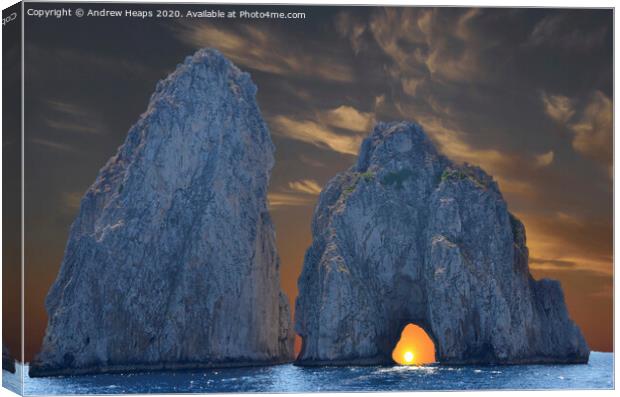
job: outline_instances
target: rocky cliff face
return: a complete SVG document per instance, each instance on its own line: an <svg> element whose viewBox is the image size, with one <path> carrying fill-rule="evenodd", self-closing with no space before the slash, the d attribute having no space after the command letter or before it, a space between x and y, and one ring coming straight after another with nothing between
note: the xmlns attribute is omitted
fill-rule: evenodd
<svg viewBox="0 0 620 397"><path fill-rule="evenodd" d="M60 272L46 300L49 321L42 350L29 369L32 376L140 370L266 364L292 360L292 330L287 302L279 287L279 261L266 198L274 147L255 100L256 88L251 79L215 50L202 50L187 59L167 78L159 82L146 111L130 130L125 142L103 168L81 201L79 213L71 228Z"/></svg>
<svg viewBox="0 0 620 397"><path fill-rule="evenodd" d="M496 183L481 169L469 166L458 166L439 153L418 125L407 123L380 123L362 144L357 165L333 178L324 188L315 211L312 225L313 241L306 254L303 271L298 283L300 292L296 304L296 331L303 337L303 347L297 363L303 365L336 364L374 364L391 363L390 355L405 324L412 322L424 327L436 344L437 361L445 364L587 362L589 350L578 328L568 317L559 282L549 280L535 281L528 272L528 252L523 224L509 212Z"/></svg>
<svg viewBox="0 0 620 397"><path fill-rule="evenodd" d="M16 370L15 365L15 360L11 355L7 347L3 344L2 347L2 369L11 373L15 373Z"/></svg>

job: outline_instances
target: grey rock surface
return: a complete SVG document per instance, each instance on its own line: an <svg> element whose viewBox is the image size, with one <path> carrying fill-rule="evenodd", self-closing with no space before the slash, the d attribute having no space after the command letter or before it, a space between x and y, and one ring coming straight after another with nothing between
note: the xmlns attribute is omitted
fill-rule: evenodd
<svg viewBox="0 0 620 397"><path fill-rule="evenodd" d="M303 338L302 350L297 360L298 365L392 364L390 356L404 326L410 322L423 326L435 343L437 361L447 364L499 363L543 363L588 362L589 350L579 328L569 319L559 282L546 279L535 281L528 271L528 254L524 225L510 213L497 185L489 175L477 167L455 164L440 153L416 123L379 123L362 145L357 164L332 179L324 188L315 209L312 226L313 241L305 256L304 268L298 282L299 294L296 303L296 331Z"/></svg>
<svg viewBox="0 0 620 397"><path fill-rule="evenodd" d="M11 373L15 373L16 370L15 365L15 360L11 355L7 347L3 344L2 347L2 369Z"/></svg>
<svg viewBox="0 0 620 397"><path fill-rule="evenodd" d="M279 265L274 231L267 205L267 190L272 167L274 146L255 99L256 89L248 74L241 71L215 50L201 50L181 63L172 74L158 83L147 109L129 132L125 142L101 170L81 201L79 213L71 228L60 272L46 299L49 321L41 352L30 367L30 376L254 365L292 361L293 344L287 299L280 290Z"/></svg>

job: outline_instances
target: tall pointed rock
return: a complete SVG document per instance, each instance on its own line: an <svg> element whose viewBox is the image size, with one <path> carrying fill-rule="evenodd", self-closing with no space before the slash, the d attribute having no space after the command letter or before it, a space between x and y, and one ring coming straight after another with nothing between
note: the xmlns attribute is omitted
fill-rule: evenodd
<svg viewBox="0 0 620 397"><path fill-rule="evenodd" d="M82 199L79 212L71 228L60 272L46 300L49 321L41 352L30 367L30 376L264 364L288 361L292 358L292 332L287 301L279 286L279 260L276 250L274 231L266 201L274 147L255 100L256 88L247 73L242 72L216 50L201 50L181 63L172 74L158 83L146 111L130 130L125 142L103 168Z"/></svg>

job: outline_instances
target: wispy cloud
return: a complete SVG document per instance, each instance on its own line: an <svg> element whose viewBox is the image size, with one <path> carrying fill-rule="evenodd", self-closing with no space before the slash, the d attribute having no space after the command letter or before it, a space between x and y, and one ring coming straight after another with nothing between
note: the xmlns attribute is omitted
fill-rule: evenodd
<svg viewBox="0 0 620 397"><path fill-rule="evenodd" d="M313 205L314 201L312 197L305 195L306 196L289 193L275 192L273 193L269 193L268 196L269 205L270 209L274 210L281 207L289 207L308 206Z"/></svg>
<svg viewBox="0 0 620 397"><path fill-rule="evenodd" d="M49 107L58 112L70 115L77 116L81 116L84 112L77 106L73 104L66 102L58 100L49 100L45 102L49 105Z"/></svg>
<svg viewBox="0 0 620 397"><path fill-rule="evenodd" d="M276 116L271 119L271 126L276 133L282 136L292 139L312 144L318 147L335 151L340 153L352 155L357 155L363 136L359 135L348 135L336 133L330 128L315 121L309 120L299 120L292 117L279 115L281 116Z"/></svg>
<svg viewBox="0 0 620 397"><path fill-rule="evenodd" d="M316 198L321 192L321 186L314 179L302 179L300 180L292 181L288 183L287 187L279 189L280 190L268 194L269 204L270 208L273 210L284 207L297 207L312 206L316 203Z"/></svg>
<svg viewBox="0 0 620 397"><path fill-rule="evenodd" d="M197 47L210 47L217 48L236 63L245 67L279 75L301 75L322 80L341 82L351 82L355 79L352 68L341 60L326 53L310 53L296 46L292 46L289 38L280 34L270 31L267 27L254 25L236 25L234 30L230 28L212 24L190 23L180 23L175 29L177 36L184 42Z"/></svg>
<svg viewBox="0 0 620 397"><path fill-rule="evenodd" d="M573 136L572 145L576 151L597 161L606 166L611 166L613 149L612 141L613 125L613 106L611 101L606 95L599 91L595 91L590 97L578 121L570 126Z"/></svg>
<svg viewBox="0 0 620 397"><path fill-rule="evenodd" d="M549 95L543 92L541 96L544 106L545 113L552 119L557 122L563 124L569 121L575 113L574 105L569 97L558 95Z"/></svg>
<svg viewBox="0 0 620 397"><path fill-rule="evenodd" d="M606 167L611 167L612 160L613 102L602 91L593 91L586 100L578 98L570 98L563 96L542 94L545 113L552 119L567 129L571 135L573 148L577 152L600 163Z"/></svg>
<svg viewBox="0 0 620 397"><path fill-rule="evenodd" d="M374 123L374 113L362 112L350 106L343 105L341 106L327 111L322 118L325 120L325 123L335 127L368 134Z"/></svg>
<svg viewBox="0 0 620 397"><path fill-rule="evenodd" d="M529 266L539 269L545 269L568 268L573 268L577 266L576 262L568 260L543 258L531 257L530 256L529 261Z"/></svg>
<svg viewBox="0 0 620 397"><path fill-rule="evenodd" d="M105 132L105 126L101 120L101 116L96 112L68 102L54 99L46 101L49 111L49 117L42 117L46 125L55 130L89 134L101 134Z"/></svg>
<svg viewBox="0 0 620 397"><path fill-rule="evenodd" d="M81 133L94 134L98 134L102 132L101 128L94 126L77 123L68 122L50 119L44 118L45 123L51 128L58 130L65 131L69 131Z"/></svg>
<svg viewBox="0 0 620 397"><path fill-rule="evenodd" d="M57 151L70 152L76 152L75 148L67 144L56 142L51 141L46 139L36 138L32 138L28 141L35 144L49 149Z"/></svg>
<svg viewBox="0 0 620 397"><path fill-rule="evenodd" d="M321 188L319 184L315 180L309 179L303 179L297 181L289 182L288 186L292 191L313 195L317 195L321 193Z"/></svg>
<svg viewBox="0 0 620 397"><path fill-rule="evenodd" d="M540 167L544 167L548 166L553 162L554 158L554 151L548 151L548 152L538 155L535 156L535 162L536 166Z"/></svg>
<svg viewBox="0 0 620 397"><path fill-rule="evenodd" d="M335 27L341 37L348 38L355 53L358 54L363 49L367 48L367 41L364 37L368 31L366 22L361 18L352 13L342 12L336 17L335 23Z"/></svg>
<svg viewBox="0 0 620 397"><path fill-rule="evenodd" d="M83 194L84 193L75 191L73 192L66 192L62 193L62 196L63 202L67 210L73 212L77 210L79 208L81 200Z"/></svg>
<svg viewBox="0 0 620 397"><path fill-rule="evenodd" d="M395 63L396 69L392 74L400 77L403 91L410 95L414 95L418 85L428 78L440 81L462 81L476 79L484 76L484 71L479 61L480 54L493 40L479 40L472 27L475 19L483 12L479 9L472 8L463 12L447 15L439 9L419 9L411 8L397 9L383 9L373 14L368 27L378 45ZM361 28L355 27L348 31L352 42ZM456 45L459 51L454 51Z"/></svg>
<svg viewBox="0 0 620 397"><path fill-rule="evenodd" d="M310 117L302 118L286 115L278 115L270 119L270 124L274 132L279 135L292 139L312 144L318 147L349 155L357 155L363 138L370 133L371 129L375 122L375 112L364 112L348 105L342 105L335 108L317 111Z"/></svg>

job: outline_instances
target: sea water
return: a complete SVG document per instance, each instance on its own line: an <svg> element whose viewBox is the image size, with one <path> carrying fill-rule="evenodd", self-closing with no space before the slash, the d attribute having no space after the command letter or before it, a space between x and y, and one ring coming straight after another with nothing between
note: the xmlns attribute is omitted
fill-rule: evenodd
<svg viewBox="0 0 620 397"><path fill-rule="evenodd" d="M25 376L25 395L81 394L156 393L286 392L352 391L388 391L502 389L512 390L517 389L613 389L613 353L591 352L589 364L553 365L471 366L450 366L430 365L426 366L358 367L298 367L291 365L227 369L217 369L194 371L174 371L44 378L30 378ZM11 383L19 387L17 376L3 370L3 384ZM27 374L27 366L18 369Z"/></svg>

